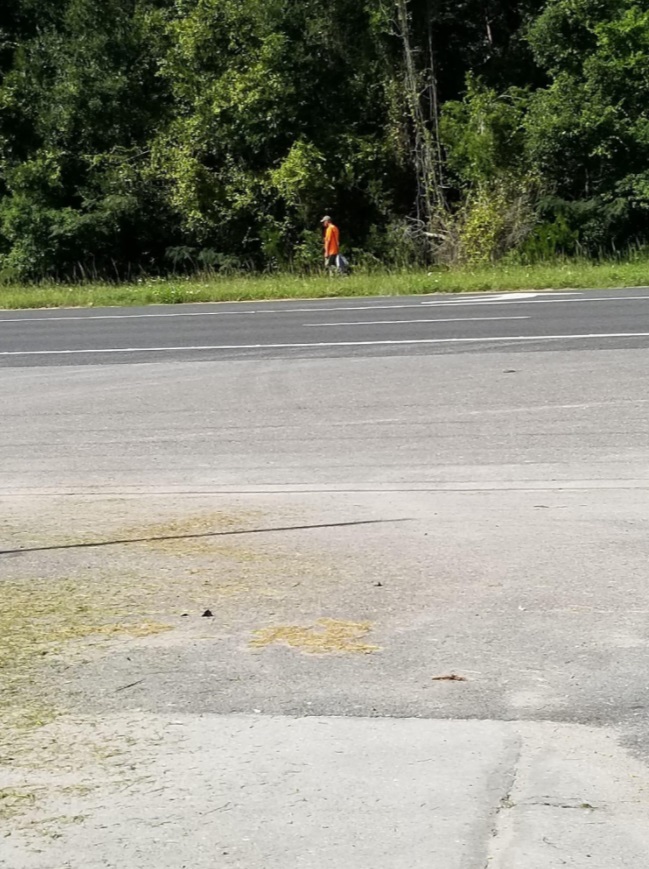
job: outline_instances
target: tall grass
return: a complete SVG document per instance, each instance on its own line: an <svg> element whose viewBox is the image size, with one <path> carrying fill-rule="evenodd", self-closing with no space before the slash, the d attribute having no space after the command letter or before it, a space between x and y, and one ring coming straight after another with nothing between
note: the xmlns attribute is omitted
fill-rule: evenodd
<svg viewBox="0 0 649 869"><path fill-rule="evenodd" d="M119 306L265 300L444 293L582 288L618 288L649 285L649 261L631 259L626 261L605 261L571 260L554 263L529 265L505 265L447 270L359 273L343 278L320 276L273 275L265 276L227 276L206 275L183 278L144 278L132 283L116 284L106 282L74 284L48 283L24 286L0 285L0 309L34 308Z"/></svg>

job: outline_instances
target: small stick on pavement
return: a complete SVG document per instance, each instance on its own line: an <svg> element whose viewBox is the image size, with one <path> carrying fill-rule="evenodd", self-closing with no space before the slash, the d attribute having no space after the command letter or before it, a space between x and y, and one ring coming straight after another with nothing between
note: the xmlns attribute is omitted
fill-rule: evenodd
<svg viewBox="0 0 649 869"><path fill-rule="evenodd" d="M145 681L145 679L141 679L137 681L121 687L117 688L115 693L121 692L137 686Z"/></svg>

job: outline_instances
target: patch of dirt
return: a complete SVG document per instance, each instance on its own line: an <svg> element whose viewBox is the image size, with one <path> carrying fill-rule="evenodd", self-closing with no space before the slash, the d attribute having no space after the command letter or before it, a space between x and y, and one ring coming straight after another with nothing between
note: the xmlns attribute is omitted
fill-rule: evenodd
<svg viewBox="0 0 649 869"><path fill-rule="evenodd" d="M117 539L140 541L137 545L178 556L190 556L232 552L235 547L223 542L223 535L227 541L229 532L253 530L259 526L263 516L260 512L248 511L227 512L223 511L210 511L167 522L127 527L115 534ZM251 560L255 557L250 552Z"/></svg>
<svg viewBox="0 0 649 869"><path fill-rule="evenodd" d="M35 792L23 787L16 787L14 788L5 788L0 791L0 821L8 821L18 816L34 806L38 797Z"/></svg>
<svg viewBox="0 0 649 869"><path fill-rule="evenodd" d="M153 779L145 772L159 750L163 735L154 723L147 726L146 741L131 735L137 730L138 718L130 718L125 727L116 727L110 721L64 715L40 728L15 730L11 744L3 746L3 779L8 785L0 790L0 822L10 822L9 835L20 834L30 846L39 851L42 839L53 840L62 838L70 827L82 824L98 805L140 786L153 787Z"/></svg>
<svg viewBox="0 0 649 869"><path fill-rule="evenodd" d="M186 642L201 630L181 617L199 615L207 609L214 611L219 630L248 630L262 618L289 616L297 601L310 601L312 586L317 576L319 596L323 580L336 583L340 577L332 565L279 547L276 538L259 535L218 537L222 531L290 524L288 516L241 510L192 510L169 517L169 505L145 504L155 522L127 526L128 517L143 510L142 502L70 501L46 502L22 502L10 529L4 525L5 545L48 544L57 539L67 546L87 543L91 527L103 529L93 535L95 540L139 540L144 542L28 553L2 560L3 578L0 582L0 722L7 727L40 727L66 708L70 667L89 658L105 657L126 644L149 642L157 635L166 646ZM322 624L310 641L313 651L353 650L363 651L363 627L322 630ZM79 537L64 539L55 531L74 528ZM0 732L0 749L6 740ZM34 539L38 527L42 536Z"/></svg>
<svg viewBox="0 0 649 869"><path fill-rule="evenodd" d="M250 643L251 648L264 648L274 645L286 645L307 654L370 654L381 649L377 646L361 642L371 631L373 626L371 622L352 622L329 619L320 619L312 626L283 626L266 628L256 631Z"/></svg>
<svg viewBox="0 0 649 869"><path fill-rule="evenodd" d="M68 579L46 580L39 578L1 581L0 589L0 719L7 723L31 726L43 724L55 713L43 700L36 683L37 674L48 663L48 659L61 655L69 644L91 639L145 638L171 630L173 626L150 619L141 605L136 608L132 590L121 576L122 582L113 583L91 581L85 583Z"/></svg>

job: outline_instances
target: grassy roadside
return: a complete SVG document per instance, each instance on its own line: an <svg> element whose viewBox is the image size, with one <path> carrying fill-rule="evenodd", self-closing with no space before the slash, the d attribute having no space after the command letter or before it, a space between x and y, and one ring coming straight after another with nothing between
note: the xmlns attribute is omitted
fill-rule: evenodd
<svg viewBox="0 0 649 869"><path fill-rule="evenodd" d="M360 274L333 280L323 276L308 277L291 275L175 278L161 279L144 279L128 284L91 283L82 285L48 284L25 286L0 285L0 309L71 307L126 306L199 302L244 301L300 298L309 299L314 298L418 294L442 292L452 293L489 291L631 287L649 284L649 262L637 261L590 262L586 261L565 261L560 263L529 266L507 265L469 269Z"/></svg>

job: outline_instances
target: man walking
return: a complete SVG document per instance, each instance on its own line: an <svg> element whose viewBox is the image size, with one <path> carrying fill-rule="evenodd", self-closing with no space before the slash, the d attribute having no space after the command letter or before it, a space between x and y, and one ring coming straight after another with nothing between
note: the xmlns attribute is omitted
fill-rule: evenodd
<svg viewBox="0 0 649 869"><path fill-rule="evenodd" d="M339 273L343 272L340 254L340 233L338 228L332 221L331 216L324 216L321 222L325 228L324 241L324 252L325 268L330 274L335 270Z"/></svg>

